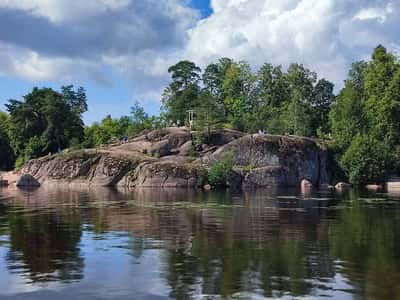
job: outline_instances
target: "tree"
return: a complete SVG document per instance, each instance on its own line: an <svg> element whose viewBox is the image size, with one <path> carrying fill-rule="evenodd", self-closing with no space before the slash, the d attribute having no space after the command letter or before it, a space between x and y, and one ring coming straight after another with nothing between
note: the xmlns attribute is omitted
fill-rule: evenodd
<svg viewBox="0 0 400 300"><path fill-rule="evenodd" d="M317 81L317 74L304 67L303 65L294 63L289 66L286 76L287 80L289 86L293 97L293 93L297 93L296 97L300 97L302 103L307 105L311 105L314 88L314 85Z"/></svg>
<svg viewBox="0 0 400 300"><path fill-rule="evenodd" d="M367 97L366 106L366 112L371 129L376 137L383 137L385 142L392 146L399 142L400 132L399 133L400 113L400 104L399 100L400 86L400 67L393 54L387 52L385 48L381 45L374 49L372 60L368 65L365 72L365 92Z"/></svg>
<svg viewBox="0 0 400 300"><path fill-rule="evenodd" d="M127 129L127 134L133 136L131 135L135 135L139 133L145 129L149 129L153 127L153 119L148 116L144 109L140 104L139 102L135 102L134 106L132 107L131 108L130 119L130 123Z"/></svg>
<svg viewBox="0 0 400 300"><path fill-rule="evenodd" d="M226 110L224 104L224 97L225 99L223 85L225 80L227 71L234 63L233 59L227 58L222 58L216 63L214 63L207 66L203 74L202 78L204 86L204 90L208 92L214 99L219 109L223 110L226 116Z"/></svg>
<svg viewBox="0 0 400 300"><path fill-rule="evenodd" d="M353 138L358 134L366 131L367 122L365 112L365 106L366 96L364 91L365 71L367 66L366 62L361 61L353 64L349 72L349 77L345 82L345 86L340 92L336 100L329 113L329 118L333 137L339 149L342 153L349 147Z"/></svg>
<svg viewBox="0 0 400 300"><path fill-rule="evenodd" d="M292 95L291 101L287 103L282 114L283 114L286 130L288 133L301 136L309 136L313 134L311 125L311 121L310 112L307 106L302 100L301 92L299 90L295 90Z"/></svg>
<svg viewBox="0 0 400 300"><path fill-rule="evenodd" d="M340 161L341 165L348 175L351 183L356 184L379 183L385 182L390 172L390 167L392 159L388 145L374 137L364 134L365 135L358 134L353 140L350 146L346 151Z"/></svg>
<svg viewBox="0 0 400 300"><path fill-rule="evenodd" d="M14 164L14 152L10 144L9 135L9 116L5 113L1 111L0 112L0 170L8 170L12 168Z"/></svg>
<svg viewBox="0 0 400 300"><path fill-rule="evenodd" d="M215 99L208 91L204 90L200 96L200 103L196 110L196 129L204 130L208 131L207 132L208 139L213 129L220 127L224 120L224 111L222 107L215 101Z"/></svg>
<svg viewBox="0 0 400 300"><path fill-rule="evenodd" d="M232 63L226 71L223 87L224 99L224 104L228 120L232 124L232 128L244 131L248 128L248 122L245 120L248 118L252 111L251 109L254 103L255 97L256 77L252 74L250 66L245 62L241 62L237 63Z"/></svg>
<svg viewBox="0 0 400 300"><path fill-rule="evenodd" d="M83 128L82 113L87 110L86 96L82 87L76 93L71 86L63 87L61 93L55 91L49 88L34 88L31 93L25 95L23 101L20 101L11 99L6 106L10 116L10 139L15 152L20 158L20 160L26 157L34 158L46 154L50 152L55 153L59 148L63 149L69 146L72 140L83 141Z"/></svg>
<svg viewBox="0 0 400 300"><path fill-rule="evenodd" d="M201 69L192 62L188 61L182 61L171 67L167 70L171 75L172 82L169 85L164 91L162 99L163 107L168 119L174 122L178 121L182 124L184 124L188 110L197 107L199 98L200 90L199 82Z"/></svg>
<svg viewBox="0 0 400 300"><path fill-rule="evenodd" d="M367 63L363 62L354 63L344 87L337 98L337 101L330 113L330 117L332 132L340 153L343 156L339 159L344 170L346 170L352 182L362 184L372 182L380 182L385 180L389 172L394 172L398 159L393 159L399 153L400 131L400 68L396 57L380 45L374 49L371 61Z"/></svg>
<svg viewBox="0 0 400 300"><path fill-rule="evenodd" d="M265 63L256 74L257 78L257 92L258 92L256 104L253 108L253 116L257 116L254 121L253 131L259 129L265 129L270 133L282 134L286 132L286 128L282 113L286 111L287 103L290 99L290 88L285 74L282 70L281 66L274 67L273 64Z"/></svg>
<svg viewBox="0 0 400 300"><path fill-rule="evenodd" d="M329 123L329 113L331 106L334 102L335 98L334 93L333 95L334 84L330 82L325 79L320 79L315 86L313 90L313 94L311 102L312 109L312 131L315 132L319 131L323 134L330 132Z"/></svg>

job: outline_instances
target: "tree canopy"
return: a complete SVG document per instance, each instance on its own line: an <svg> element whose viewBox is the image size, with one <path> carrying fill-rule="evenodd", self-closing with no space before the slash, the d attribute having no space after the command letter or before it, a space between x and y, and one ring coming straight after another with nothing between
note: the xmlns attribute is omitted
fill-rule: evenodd
<svg viewBox="0 0 400 300"><path fill-rule="evenodd" d="M87 109L85 89L81 88L74 92L73 86L61 87L61 93L49 88L35 88L21 100L10 99L6 105L9 116L9 134L10 142L17 156L23 161L28 158L38 157L50 153L55 153L58 149L62 149L68 147L73 143L82 143L84 135L84 125L82 119L82 115Z"/></svg>
<svg viewBox="0 0 400 300"><path fill-rule="evenodd" d="M390 173L398 172L399 168L398 160L399 156L400 127L400 65L397 58L386 50L383 46L379 45L373 52L371 62L358 62L353 65L350 71L344 87L339 94L336 104L332 108L330 115L332 133L338 147L341 166L347 171L351 181L355 183L383 182Z"/></svg>
<svg viewBox="0 0 400 300"><path fill-rule="evenodd" d="M333 91L333 84L327 80L322 78L318 80L317 74L299 64L291 64L287 71L283 71L281 66L274 66L268 63L264 64L258 71L253 71L248 63L243 61L237 62L228 58L221 58L220 60L207 66L203 73L193 62L182 61L169 68L171 76L171 83L164 89L163 100L163 108L166 118L172 123L179 121L182 125L187 119L187 109L195 110L198 129L206 126L209 130L211 125L215 126L224 126L239 130L250 132L255 132L261 129L271 133L283 134L287 133L310 136L317 136L318 132L323 133L329 132L328 116L331 104L336 100Z"/></svg>

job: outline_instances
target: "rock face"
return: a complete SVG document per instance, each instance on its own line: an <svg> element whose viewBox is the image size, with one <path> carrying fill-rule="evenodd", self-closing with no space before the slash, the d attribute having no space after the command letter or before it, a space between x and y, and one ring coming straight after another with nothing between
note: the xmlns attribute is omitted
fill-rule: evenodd
<svg viewBox="0 0 400 300"><path fill-rule="evenodd" d="M328 182L328 176L326 171L327 151L314 140L305 138L286 136L264 135L245 135L235 131L221 130L210 134L208 145L196 145L196 140L186 128L168 128L148 132L131 140L127 143L115 145L97 150L91 149L77 151L60 155L55 155L29 161L19 172L23 174L30 174L40 183L54 183L87 184L101 186L121 186L130 188L145 187L201 187L207 184L207 171L211 166L228 153L233 157L234 169L228 177L227 184L231 186L242 187L295 186L299 187L302 180L306 180L315 187ZM202 149L196 151L196 147Z"/></svg>
<svg viewBox="0 0 400 300"><path fill-rule="evenodd" d="M308 180L312 185L317 186L328 182L328 175L326 169L327 151L315 141L311 139L296 137L258 134L256 135L246 135L223 146L206 159L212 163L217 161L227 153L231 153L234 161L234 165L242 168L244 176L243 185L251 187L284 186L299 186L303 179Z"/></svg>

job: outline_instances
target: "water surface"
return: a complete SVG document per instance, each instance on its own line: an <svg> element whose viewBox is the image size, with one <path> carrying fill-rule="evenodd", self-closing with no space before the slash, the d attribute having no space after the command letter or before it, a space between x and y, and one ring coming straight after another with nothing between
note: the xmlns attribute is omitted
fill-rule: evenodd
<svg viewBox="0 0 400 300"><path fill-rule="evenodd" d="M328 193L302 195L292 191L277 191L265 190L240 194L178 190L144 190L129 192L98 188L94 189L50 188L43 187L34 191L22 191L15 189L0 189L0 299L276 299L318 299L323 298L346 299L400 299L400 200L384 194L367 194L354 191L343 195Z"/></svg>

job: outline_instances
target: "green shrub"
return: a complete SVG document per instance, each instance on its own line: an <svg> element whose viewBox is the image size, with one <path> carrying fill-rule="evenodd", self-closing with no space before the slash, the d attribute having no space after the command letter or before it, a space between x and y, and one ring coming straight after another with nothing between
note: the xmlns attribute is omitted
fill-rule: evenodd
<svg viewBox="0 0 400 300"><path fill-rule="evenodd" d="M356 184L380 183L385 182L389 174L392 157L389 147L387 145L373 137L366 135L357 135L353 140L350 146L340 160L341 165L346 172L351 183Z"/></svg>
<svg viewBox="0 0 400 300"><path fill-rule="evenodd" d="M16 169L20 168L24 165L25 161L25 160L24 156L19 156L16 160L15 164L15 168L18 168Z"/></svg>
<svg viewBox="0 0 400 300"><path fill-rule="evenodd" d="M208 180L211 185L216 186L222 186L226 185L227 179L227 178L232 171L233 167L233 157L232 153L225 153L217 163L213 165L209 171L208 176Z"/></svg>

